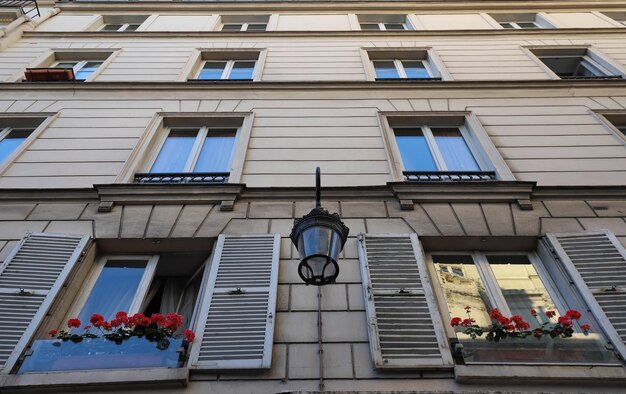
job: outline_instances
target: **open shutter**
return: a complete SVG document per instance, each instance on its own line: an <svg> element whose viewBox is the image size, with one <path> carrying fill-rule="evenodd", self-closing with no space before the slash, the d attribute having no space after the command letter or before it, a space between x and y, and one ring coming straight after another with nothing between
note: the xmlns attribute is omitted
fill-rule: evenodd
<svg viewBox="0 0 626 394"><path fill-rule="evenodd" d="M359 234L359 254L368 323L370 346L376 368L438 368L454 365L428 276L421 249L416 234L390 235L379 235Z"/></svg>
<svg viewBox="0 0 626 394"><path fill-rule="evenodd" d="M565 270L578 289L588 308L595 318L601 325L604 332L617 351L626 360L626 250L616 237L608 230L565 234L548 234L545 240L554 256L560 260Z"/></svg>
<svg viewBox="0 0 626 394"><path fill-rule="evenodd" d="M200 313L195 328L197 339L190 356L192 368L201 369L223 369L270 368L271 364L276 302L280 240L280 234L268 234L266 235L220 235L213 254L205 293L199 309Z"/></svg>
<svg viewBox="0 0 626 394"><path fill-rule="evenodd" d="M4 373L9 373L18 358L47 313L56 295L65 282L89 242L89 236L38 233L27 235L0 266L0 369Z"/></svg>

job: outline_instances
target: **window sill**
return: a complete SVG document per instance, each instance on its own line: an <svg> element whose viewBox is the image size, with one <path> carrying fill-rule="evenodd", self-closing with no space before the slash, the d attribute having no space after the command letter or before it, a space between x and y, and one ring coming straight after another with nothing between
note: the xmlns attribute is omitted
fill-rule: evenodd
<svg viewBox="0 0 626 394"><path fill-rule="evenodd" d="M612 367L600 366L596 367L584 366L573 366L569 365L555 366L489 365L457 365L454 370L455 372L455 381L462 383L494 383L495 380L506 379L506 383L526 383L530 380L537 384L567 382L567 383L578 382L583 382L596 383L600 380L610 384L626 382L626 370L622 367Z"/></svg>
<svg viewBox="0 0 626 394"><path fill-rule="evenodd" d="M41 390L65 387L70 387L74 390L91 386L111 386L122 385L126 388L130 385L142 387L156 386L161 387L165 385L172 386L187 386L190 371L186 368L152 368L146 369L103 370L91 371L56 372L15 375L0 375L0 387L4 390L13 389L23 391L41 392Z"/></svg>
<svg viewBox="0 0 626 394"><path fill-rule="evenodd" d="M442 78L438 77L434 77L430 78L376 78L375 81L380 82L433 82L442 81Z"/></svg>

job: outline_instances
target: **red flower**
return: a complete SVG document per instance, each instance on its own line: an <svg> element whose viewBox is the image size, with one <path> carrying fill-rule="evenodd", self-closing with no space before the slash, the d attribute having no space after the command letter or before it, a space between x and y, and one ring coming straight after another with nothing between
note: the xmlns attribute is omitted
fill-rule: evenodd
<svg viewBox="0 0 626 394"><path fill-rule="evenodd" d="M131 323L133 325L141 325L141 322L146 318L144 314L142 313L137 313L135 314L129 318L129 323Z"/></svg>
<svg viewBox="0 0 626 394"><path fill-rule="evenodd" d="M165 327L169 324L169 320L163 315L158 313L155 313L151 315L151 319L153 323L155 323L158 327L162 328Z"/></svg>
<svg viewBox="0 0 626 394"><path fill-rule="evenodd" d="M187 329L183 331L183 334L188 342L193 342L195 338L195 333L192 331L188 329Z"/></svg>
<svg viewBox="0 0 626 394"><path fill-rule="evenodd" d="M55 329L53 329L49 331L49 335L54 336L58 334L58 331Z"/></svg>
<svg viewBox="0 0 626 394"><path fill-rule="evenodd" d="M471 307L470 306L466 306L463 308L467 311L470 311L471 309Z"/></svg>
<svg viewBox="0 0 626 394"><path fill-rule="evenodd" d="M111 323L105 321L102 323L102 327L107 331L111 331L112 330L112 326Z"/></svg>
<svg viewBox="0 0 626 394"><path fill-rule="evenodd" d="M116 320L122 324L128 324L128 317L126 312L121 311L116 313Z"/></svg>
<svg viewBox="0 0 626 394"><path fill-rule="evenodd" d="M572 320L567 316L562 316L558 318L558 324L568 327L572 326Z"/></svg>
<svg viewBox="0 0 626 394"><path fill-rule="evenodd" d="M68 327L71 328L79 328L81 325L81 323L79 319L74 318L70 318L67 323Z"/></svg>
<svg viewBox="0 0 626 394"><path fill-rule="evenodd" d="M581 313L576 310L568 310L565 315L566 316L574 320L577 320L581 318Z"/></svg>
<svg viewBox="0 0 626 394"><path fill-rule="evenodd" d="M464 319L461 323L462 326L465 327L471 326L475 321L475 320L471 318L466 318L468 319Z"/></svg>
<svg viewBox="0 0 626 394"><path fill-rule="evenodd" d="M524 321L521 321L516 323L516 329L519 330L527 330L530 328L530 324Z"/></svg>
<svg viewBox="0 0 626 394"><path fill-rule="evenodd" d="M582 326L581 324L581 329L584 331L589 331L590 329L590 325L588 324L583 324Z"/></svg>
<svg viewBox="0 0 626 394"><path fill-rule="evenodd" d="M510 320L515 323L517 324L518 323L523 322L523 317L519 315L513 315L515 316L511 316Z"/></svg>
<svg viewBox="0 0 626 394"><path fill-rule="evenodd" d="M496 308L494 308L489 311L489 315L491 319L496 320L500 317L502 317L502 315L500 311Z"/></svg>
<svg viewBox="0 0 626 394"><path fill-rule="evenodd" d="M105 321L105 319L102 315L98 314L93 314L90 319L91 324L95 327L101 327Z"/></svg>
<svg viewBox="0 0 626 394"><path fill-rule="evenodd" d="M121 325L120 321L119 321L116 319L112 319L110 322L111 327L119 327Z"/></svg>
<svg viewBox="0 0 626 394"><path fill-rule="evenodd" d="M498 323L502 324L500 325L506 326L510 324L511 322L512 321L508 318L504 316L500 315L497 319Z"/></svg>
<svg viewBox="0 0 626 394"><path fill-rule="evenodd" d="M550 311L546 311L545 313L548 318L551 318L555 316L556 314L557 313L553 310L548 310Z"/></svg>
<svg viewBox="0 0 626 394"><path fill-rule="evenodd" d="M532 316L536 316L537 315L537 311L535 309L531 309L530 312Z"/></svg>
<svg viewBox="0 0 626 394"><path fill-rule="evenodd" d="M84 327L84 330L88 330L92 328L90 327L92 326L88 325Z"/></svg>
<svg viewBox="0 0 626 394"><path fill-rule="evenodd" d="M460 317L455 317L451 319L450 325L453 327L459 326L461 324L462 320Z"/></svg>
<svg viewBox="0 0 626 394"><path fill-rule="evenodd" d="M183 325L183 319L182 315L172 312L166 316L169 322L167 328L172 331L176 331L177 329Z"/></svg>

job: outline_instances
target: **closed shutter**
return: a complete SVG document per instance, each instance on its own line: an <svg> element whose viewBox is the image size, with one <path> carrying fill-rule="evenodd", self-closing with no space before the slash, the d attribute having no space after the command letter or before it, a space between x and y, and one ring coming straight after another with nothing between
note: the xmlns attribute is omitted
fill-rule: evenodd
<svg viewBox="0 0 626 394"><path fill-rule="evenodd" d="M192 367L198 369L227 369L270 368L271 362L276 302L280 240L280 234L268 234L266 235L220 235L212 258L205 294L200 305L200 314L195 327L197 339L190 356Z"/></svg>
<svg viewBox="0 0 626 394"><path fill-rule="evenodd" d="M588 307L588 311L592 313L617 351L626 359L626 250L616 237L608 230L568 234L548 234L546 239L552 252L561 262L564 268L578 289Z"/></svg>
<svg viewBox="0 0 626 394"><path fill-rule="evenodd" d="M28 234L0 266L0 369L4 374L9 372L45 316L59 290L64 284L88 243L89 236L54 234Z"/></svg>
<svg viewBox="0 0 626 394"><path fill-rule="evenodd" d="M452 366L453 362L445 333L431 287L421 249L416 234L390 235L379 235L359 234L359 254L368 323L370 346L376 368L432 368Z"/></svg>

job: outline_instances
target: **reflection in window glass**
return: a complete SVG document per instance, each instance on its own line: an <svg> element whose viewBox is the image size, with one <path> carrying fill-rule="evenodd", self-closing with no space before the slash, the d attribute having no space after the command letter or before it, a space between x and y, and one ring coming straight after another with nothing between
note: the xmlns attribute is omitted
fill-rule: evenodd
<svg viewBox="0 0 626 394"><path fill-rule="evenodd" d="M11 129L5 137L0 140L0 164L20 145L28 138L33 131L32 129Z"/></svg>
<svg viewBox="0 0 626 394"><path fill-rule="evenodd" d="M230 23L228 24L224 24L222 28L222 31L241 31L243 25L241 24Z"/></svg>
<svg viewBox="0 0 626 394"><path fill-rule="evenodd" d="M394 64L394 61L390 60L386 60L382 61L373 61L374 65L376 74L376 78L399 78L400 76Z"/></svg>
<svg viewBox="0 0 626 394"><path fill-rule="evenodd" d="M232 70L227 78L233 80L244 79L252 79L255 65L255 61L235 61Z"/></svg>
<svg viewBox="0 0 626 394"><path fill-rule="evenodd" d="M433 261L439 282L443 291L446 302L451 316L466 317L466 312L464 308L468 306L472 308L471 317L475 319L477 324L483 326L487 326L490 322L488 311L493 307L490 302L488 296L477 269L471 255L432 255Z"/></svg>
<svg viewBox="0 0 626 394"><path fill-rule="evenodd" d="M229 172L231 159L236 133L236 129L210 129L202 148L194 170L194 172Z"/></svg>
<svg viewBox="0 0 626 394"><path fill-rule="evenodd" d="M183 172L198 133L197 129L186 130L184 129L173 129L169 134L160 151L150 171L153 173L170 173Z"/></svg>
<svg viewBox="0 0 626 394"><path fill-rule="evenodd" d="M420 128L398 128L394 130L397 145L400 151L405 171L437 171L437 167L422 131Z"/></svg>
<svg viewBox="0 0 626 394"><path fill-rule="evenodd" d="M78 81L83 81L89 78L98 68L103 63L98 61L93 61L95 62L86 62L79 70L75 70L75 79Z"/></svg>
<svg viewBox="0 0 626 394"><path fill-rule="evenodd" d="M384 25L386 30L406 30L405 27L405 25L401 23L385 23Z"/></svg>
<svg viewBox="0 0 626 394"><path fill-rule="evenodd" d="M458 128L431 128L435 141L444 160L448 171L481 171L461 133Z"/></svg>
<svg viewBox="0 0 626 394"><path fill-rule="evenodd" d="M265 24L260 23L258 24L249 24L247 28L247 31L266 31L267 25Z"/></svg>
<svg viewBox="0 0 626 394"><path fill-rule="evenodd" d="M493 273L510 310L513 315L522 315L526 321L531 322L536 319L540 324L549 320L545 315L545 311L550 310L556 310L555 304L551 297L548 293L537 272L526 255L515 255L511 256L497 255L487 255L489 266ZM529 311L534 308L538 313L538 317L533 317Z"/></svg>
<svg viewBox="0 0 626 394"><path fill-rule="evenodd" d="M226 61L207 61L199 74L198 79L211 80L216 80L221 79L224 69L226 66Z"/></svg>
<svg viewBox="0 0 626 394"><path fill-rule="evenodd" d="M407 78L430 78L430 74L422 61L406 61L401 61L404 68Z"/></svg>
<svg viewBox="0 0 626 394"><path fill-rule="evenodd" d="M78 317L83 324L87 325L92 314L97 313L103 315L105 319L109 320L115 317L115 313L119 311L128 311L132 303L139 286L147 264L147 262L131 261L108 261L99 276L89 296Z"/></svg>
<svg viewBox="0 0 626 394"><path fill-rule="evenodd" d="M121 29L123 25L124 24L105 24L103 28L102 27L102 31L117 31Z"/></svg>
<svg viewBox="0 0 626 394"><path fill-rule="evenodd" d="M361 30L370 30L368 31L376 30L380 30L379 24L375 23L361 23L360 26Z"/></svg>

